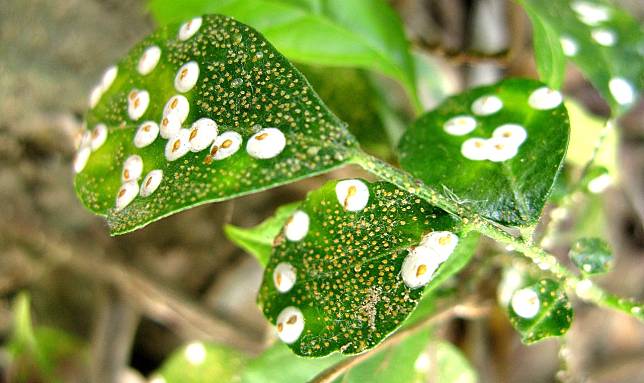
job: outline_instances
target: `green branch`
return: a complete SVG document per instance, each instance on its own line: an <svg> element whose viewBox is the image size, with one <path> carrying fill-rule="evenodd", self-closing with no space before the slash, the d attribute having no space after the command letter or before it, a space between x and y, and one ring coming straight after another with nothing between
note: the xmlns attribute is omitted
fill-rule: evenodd
<svg viewBox="0 0 644 383"><path fill-rule="evenodd" d="M568 269L559 263L555 257L539 247L534 245L527 239L511 235L499 225L490 221L471 211L456 200L445 195L407 173L381 160L367 154L360 150L353 150L351 153L352 163L356 164L373 174L401 188L426 200L436 206L456 216L467 226L491 238L504 245L511 246L530 260L541 269L550 273L583 300L604 307L620 311L644 321L644 303L622 298L606 292L588 280L581 279Z"/></svg>

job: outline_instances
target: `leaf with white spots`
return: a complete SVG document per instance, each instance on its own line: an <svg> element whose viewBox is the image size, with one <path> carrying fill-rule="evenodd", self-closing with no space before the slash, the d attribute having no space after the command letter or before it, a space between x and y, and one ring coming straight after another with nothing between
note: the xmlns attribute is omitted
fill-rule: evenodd
<svg viewBox="0 0 644 383"><path fill-rule="evenodd" d="M560 65L555 57L557 49L552 47L553 35L557 35L563 52L584 74L610 104L615 114L620 114L633 106L640 91L644 86L644 66L642 62L644 34L638 22L627 12L606 1L600 0L564 0L548 2L537 0L520 0L536 26L534 35L541 35L540 29L548 30L548 44L538 44L535 39L535 48L539 63L545 57L550 56L554 65Z"/></svg>
<svg viewBox="0 0 644 383"><path fill-rule="evenodd" d="M240 382L240 372L247 362L247 358L242 354L230 348L214 344L196 341L188 344L178 349L167 358L159 369L151 375L149 382L178 383L197 383L216 380L223 382Z"/></svg>
<svg viewBox="0 0 644 383"><path fill-rule="evenodd" d="M375 70L399 81L405 88L412 101L418 104L416 93L415 70L413 60L400 18L385 0L325 0L321 2L281 0L230 0L226 1L194 0L189 2L169 0L149 0L149 7L159 23L174 22L206 13L217 13L233 17L257 29L281 52L291 60L300 63L345 67L354 67Z"/></svg>
<svg viewBox="0 0 644 383"><path fill-rule="evenodd" d="M521 335L522 341L527 344L534 343L546 338L565 334L570 327L573 317L573 311L570 303L562 287L558 282L548 279L544 279L536 283L518 290L513 293L508 309L510 320L513 326Z"/></svg>
<svg viewBox="0 0 644 383"><path fill-rule="evenodd" d="M282 228L295 211L301 202L296 202L279 207L275 212L275 214L258 225L250 228L244 228L228 224L224 228L224 232L229 239L257 259L262 266L266 266L270 257L275 237L281 232Z"/></svg>
<svg viewBox="0 0 644 383"><path fill-rule="evenodd" d="M606 242L599 238L583 238L576 241L572 246L569 253L570 258L583 274L588 275L594 275L606 273L611 269L613 261L613 255L611 250Z"/></svg>
<svg viewBox="0 0 644 383"><path fill-rule="evenodd" d="M460 249L471 241L465 240L455 218L422 200L385 182L371 183L357 179L330 182L308 195L306 200L295 210L308 216L308 229L303 236L301 232L294 238L288 239L289 222L275 239L273 252L265 270L264 277L258 296L258 302L264 314L275 327L276 334L300 356L323 356L336 351L347 354L359 353L376 345L402 324L416 306L423 294L424 289L452 258L466 256Z"/></svg>
<svg viewBox="0 0 644 383"><path fill-rule="evenodd" d="M123 60L106 71L97 87L100 91L95 105L86 115L87 125L93 129L85 134L74 162L76 191L82 202L95 213L106 216L113 235L128 232L161 218L196 205L233 198L324 172L345 164L356 143L341 121L322 103L301 74L256 31L228 17L210 15L163 27L135 46Z"/></svg>
<svg viewBox="0 0 644 383"><path fill-rule="evenodd" d="M427 184L434 186L457 202L490 219L509 225L530 225L536 222L562 165L568 142L569 132L568 116L560 93L547 88L537 81L522 79L509 79L493 85L479 87L449 98L436 109L422 116L407 130L399 145L401 166ZM463 124L464 128L454 128Z"/></svg>

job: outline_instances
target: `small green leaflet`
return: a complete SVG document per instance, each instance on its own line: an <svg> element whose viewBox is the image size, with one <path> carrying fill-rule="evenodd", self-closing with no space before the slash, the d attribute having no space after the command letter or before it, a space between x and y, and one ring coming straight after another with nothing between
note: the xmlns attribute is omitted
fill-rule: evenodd
<svg viewBox="0 0 644 383"><path fill-rule="evenodd" d="M514 328L520 333L522 341L526 344L534 343L546 338L565 334L570 327L573 317L573 311L570 303L562 287L558 282L548 279L544 279L532 285L515 291L511 299L509 307L509 317Z"/></svg>
<svg viewBox="0 0 644 383"><path fill-rule="evenodd" d="M233 242L256 258L262 266L266 266L271 253L274 239L279 233L286 222L299 205L299 201L278 208L273 216L267 219L255 227L249 228L243 228L232 225L225 225L224 230L227 237Z"/></svg>
<svg viewBox="0 0 644 383"><path fill-rule="evenodd" d="M86 116L88 131L84 134L75 162L75 187L80 200L93 212L107 217L112 234L120 234L134 230L158 219L199 204L233 198L324 172L342 165L348 160L347 148L357 145L343 123L328 110L309 86L304 77L256 31L228 17L211 15L193 19L183 24L163 27L135 46L123 60L106 72L101 82L92 93L90 101L93 107Z"/></svg>
<svg viewBox="0 0 644 383"><path fill-rule="evenodd" d="M430 283L435 271L445 260L462 254L459 250L461 233L456 219L422 200L385 182L371 183L357 179L328 182L321 188L311 193L285 225L283 232L276 238L273 252L265 271L257 300L267 320L276 325L278 336L298 355L319 357L338 351L347 354L359 353L376 345L403 323L416 306L423 293L422 287Z"/></svg>
<svg viewBox="0 0 644 383"><path fill-rule="evenodd" d="M440 341L430 345L435 348L436 357L436 361L433 368L438 370L436 374L438 378L435 382L447 382L470 383L475 383L479 381L476 372L466 357L459 349L449 342Z"/></svg>
<svg viewBox="0 0 644 383"><path fill-rule="evenodd" d="M457 202L469 207L475 212L503 224L524 226L534 224L537 220L563 163L569 137L569 125L567 113L560 93L545 87L540 82L524 79L509 79L493 85L479 87L449 98L436 109L423 115L407 130L399 145L401 167L427 184L433 186Z"/></svg>
<svg viewBox="0 0 644 383"><path fill-rule="evenodd" d="M617 116L634 105L639 92L644 86L644 65L642 60L644 39L644 33L637 20L626 12L603 0L563 0L546 2L539 0L521 0L520 3L525 7L533 22L538 18L544 30L548 31L548 40L552 39L553 34L557 35L564 54L578 67L609 103ZM556 56L556 48L547 53L544 45L535 46L537 56Z"/></svg>
<svg viewBox="0 0 644 383"><path fill-rule="evenodd" d="M416 93L414 63L400 18L385 0L217 0L190 0L178 2L171 0L149 0L149 8L159 23L175 22L204 13L218 13L233 17L257 29L281 52L294 62L318 65L360 68L374 70L398 80L406 89L412 102L420 106Z"/></svg>
<svg viewBox="0 0 644 383"><path fill-rule="evenodd" d="M588 275L592 275L603 274L611 269L613 260L613 255L607 243L599 238L583 238L576 241L572 246L569 253L570 258L583 274Z"/></svg>

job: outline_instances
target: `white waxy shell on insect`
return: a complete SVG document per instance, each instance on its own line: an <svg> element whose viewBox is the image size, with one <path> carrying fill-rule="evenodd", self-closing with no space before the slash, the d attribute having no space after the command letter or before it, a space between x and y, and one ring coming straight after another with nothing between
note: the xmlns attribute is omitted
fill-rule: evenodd
<svg viewBox="0 0 644 383"><path fill-rule="evenodd" d="M101 85L99 84L92 89L89 96L89 104L90 108L94 108L97 105L101 98L103 94L103 90Z"/></svg>
<svg viewBox="0 0 644 383"><path fill-rule="evenodd" d="M192 342L186 346L184 351L184 355L189 364L196 366L203 364L206 360L207 352L203 343L199 342Z"/></svg>
<svg viewBox="0 0 644 383"><path fill-rule="evenodd" d="M563 36L560 38L560 42L564 55L568 57L573 57L578 53L579 47L577 42L572 38L568 36Z"/></svg>
<svg viewBox="0 0 644 383"><path fill-rule="evenodd" d="M200 28L202 24L202 17L197 17L192 19L181 25L178 34L178 38L183 41L187 40L192 37L196 33L197 33Z"/></svg>
<svg viewBox="0 0 644 383"><path fill-rule="evenodd" d="M161 50L158 46L154 45L147 48L146 49L139 60L137 67L138 72L142 75L146 75L150 73L154 70L158 63L160 59L161 55Z"/></svg>
<svg viewBox="0 0 644 383"><path fill-rule="evenodd" d="M608 20L610 16L610 9L602 5L590 2L584 1L576 1L571 4L571 7L581 21L585 24L592 26L596 25L600 23Z"/></svg>
<svg viewBox="0 0 644 383"><path fill-rule="evenodd" d="M199 152L207 148L212 144L218 133L218 128L216 123L214 120L207 118L201 118L193 123L190 130L189 139L191 151L195 152Z"/></svg>
<svg viewBox="0 0 644 383"><path fill-rule="evenodd" d="M609 47L614 45L617 41L617 35L614 31L609 29L602 28L600 29L595 29L591 31L591 35L594 41L603 46Z"/></svg>
<svg viewBox="0 0 644 383"><path fill-rule="evenodd" d="M280 293L285 293L291 290L294 285L296 281L296 271L294 267L290 264L286 262L281 262L275 267L273 274L273 281L276 288Z"/></svg>
<svg viewBox="0 0 644 383"><path fill-rule="evenodd" d="M428 234L421 240L420 246L427 246L436 252L438 256L436 260L439 264L448 259L455 249L459 240L458 236L449 231L436 231Z"/></svg>
<svg viewBox="0 0 644 383"><path fill-rule="evenodd" d="M176 135L181 129L181 121L176 113L171 113L162 118L159 125L160 134L163 138L168 139Z"/></svg>
<svg viewBox="0 0 644 383"><path fill-rule="evenodd" d="M173 95L167 102L164 107L163 114L163 118L171 114L175 114L181 124L184 122L188 116L190 108L189 102L185 96L181 95Z"/></svg>
<svg viewBox="0 0 644 383"><path fill-rule="evenodd" d="M134 179L133 181L126 182L122 184L117 193L116 200L116 206L115 204L116 211L120 211L131 203L135 199L139 192L139 188L137 183Z"/></svg>
<svg viewBox="0 0 644 383"><path fill-rule="evenodd" d="M523 318L530 319L537 315L540 309L540 300L536 292L531 288L525 288L516 291L513 295L511 301L511 305L514 312L519 316Z"/></svg>
<svg viewBox="0 0 644 383"><path fill-rule="evenodd" d="M310 221L308 214L303 211L299 210L294 212L292 216L288 220L284 228L284 232L287 239L291 241L300 241L305 237L308 232Z"/></svg>
<svg viewBox="0 0 644 383"><path fill-rule="evenodd" d="M106 124L100 123L96 125L91 134L90 144L92 151L98 150L105 142L107 138L108 134L108 130Z"/></svg>
<svg viewBox="0 0 644 383"><path fill-rule="evenodd" d="M516 146L521 145L527 138L527 133L526 129L522 126L517 124L513 124L504 124L496 128L492 133L492 137L500 139L505 141Z"/></svg>
<svg viewBox="0 0 644 383"><path fill-rule="evenodd" d="M612 95L617 102L621 105L625 105L632 104L635 100L635 91L633 86L625 78L618 77L612 78L609 82L609 89Z"/></svg>
<svg viewBox="0 0 644 383"><path fill-rule="evenodd" d="M562 103L563 99L561 93L556 90L551 89L547 87L541 87L534 90L530 95L528 100L528 104L534 109L541 110L547 110L552 109L558 107Z"/></svg>
<svg viewBox="0 0 644 383"><path fill-rule="evenodd" d="M210 149L210 154L212 159L217 160L222 160L232 155L238 151L241 145L242 141L242 137L237 132L231 131L227 131L217 136L213 144Z"/></svg>
<svg viewBox="0 0 644 383"><path fill-rule="evenodd" d="M194 61L190 61L182 66L178 71L175 77L174 84L177 91L184 93L190 91L194 87L198 80L199 76L199 67L198 63Z"/></svg>
<svg viewBox="0 0 644 383"><path fill-rule="evenodd" d="M403 281L407 287L414 289L427 285L433 277L435 271L439 268L440 262L438 262L439 256L431 247L422 245L418 246L409 250L407 255L403 261L401 269L401 274Z"/></svg>
<svg viewBox="0 0 644 383"><path fill-rule="evenodd" d="M510 159L514 157L518 152L518 145L517 145L502 138L494 137L488 140L488 160L495 162L502 162Z"/></svg>
<svg viewBox="0 0 644 383"><path fill-rule="evenodd" d="M188 129L180 129L179 132L169 139L165 147L165 156L168 161L173 161L177 159L182 157L190 151L190 147L189 138L190 133Z"/></svg>
<svg viewBox="0 0 644 383"><path fill-rule="evenodd" d="M149 145L156 140L159 133L159 127L157 123L153 121L146 121L140 125L136 132L133 140L134 144L137 148L141 148L145 147Z"/></svg>
<svg viewBox="0 0 644 383"><path fill-rule="evenodd" d="M109 66L111 67L107 68L103 75L101 80L101 84L102 92L104 93L110 88L117 76L118 72L118 67L116 66Z"/></svg>
<svg viewBox="0 0 644 383"><path fill-rule="evenodd" d="M465 135L471 132L475 129L477 124L476 119L470 116L463 115L461 116L457 116L449 119L443 126L444 131L449 134L459 136Z"/></svg>
<svg viewBox="0 0 644 383"><path fill-rule="evenodd" d="M472 103L471 108L474 114L484 116L493 114L497 112L502 109L503 105L502 100L498 97L494 95L485 95L477 99Z"/></svg>
<svg viewBox="0 0 644 383"><path fill-rule="evenodd" d="M140 193L139 193L141 197L146 197L154 193L158 188L163 178L163 171L159 169L156 169L149 172L145 177L142 182L140 189Z"/></svg>
<svg viewBox="0 0 644 383"><path fill-rule="evenodd" d="M337 200L343 208L348 211L358 211L365 208L369 200L369 189L365 183L356 179L350 179L348 180L344 180L337 183L335 188Z"/></svg>
<svg viewBox="0 0 644 383"><path fill-rule="evenodd" d="M141 90L133 89L128 96L128 114L131 119L135 121L142 117L149 105L150 100L149 93L145 90Z"/></svg>
<svg viewBox="0 0 644 383"><path fill-rule="evenodd" d="M293 306L288 306L281 311L277 318L277 325L276 325L279 338L286 344L292 344L299 338L304 328L305 322L302 312L297 308Z"/></svg>
<svg viewBox="0 0 644 383"><path fill-rule="evenodd" d="M465 140L461 146L461 154L466 158L470 160L479 161L488 159L488 149L489 147L488 140L479 137L476 137Z"/></svg>
<svg viewBox="0 0 644 383"><path fill-rule="evenodd" d="M605 191L608 187L612 185L613 181L612 177L607 172L596 177L589 181L587 187L589 191L594 194L599 194Z"/></svg>
<svg viewBox="0 0 644 383"><path fill-rule="evenodd" d="M143 162L142 158L138 155L131 155L125 160L122 172L122 181L127 182L132 180L136 180L141 177L143 169Z"/></svg>
<svg viewBox="0 0 644 383"><path fill-rule="evenodd" d="M250 156L259 159L269 159L275 157L281 153L285 147L286 143L286 139L283 133L278 128L265 128L254 134L248 141L246 146L246 150Z"/></svg>
<svg viewBox="0 0 644 383"><path fill-rule="evenodd" d="M89 159L91 152L91 148L88 146L81 146L79 150L78 150L76 154L73 162L73 166L75 173L80 173L85 167Z"/></svg>

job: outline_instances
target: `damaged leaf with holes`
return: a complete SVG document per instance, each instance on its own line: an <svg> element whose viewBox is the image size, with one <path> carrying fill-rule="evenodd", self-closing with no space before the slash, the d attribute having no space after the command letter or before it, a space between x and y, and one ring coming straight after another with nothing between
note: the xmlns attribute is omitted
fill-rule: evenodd
<svg viewBox="0 0 644 383"><path fill-rule="evenodd" d="M266 268L257 301L268 320L275 325L279 337L298 355L319 357L338 351L345 354L355 354L374 347L403 323L416 306L423 294L424 287L432 283L432 278L446 260L455 257L466 257L472 246L461 246L460 238L464 236L455 218L422 200L386 182L369 183L358 179L329 182L319 189L311 193L287 222L282 232L276 237L273 252Z"/></svg>
<svg viewBox="0 0 644 383"><path fill-rule="evenodd" d="M567 332L572 322L573 316L573 310L566 294L560 283L550 279L543 279L536 283L514 292L508 309L511 324L520 333L523 344L531 344L547 338L561 336Z"/></svg>
<svg viewBox="0 0 644 383"><path fill-rule="evenodd" d="M640 91L644 86L644 66L642 62L642 44L644 44L644 32L635 18L627 12L606 1L600 0L566 0L546 2L538 0L521 0L520 2L526 9L531 18L548 31L550 41L555 34L565 56L577 66L588 80L596 87L610 105L616 115L623 113L633 106ZM551 44L542 44L535 47L537 57L546 56L554 57L558 55L559 46L553 48Z"/></svg>
<svg viewBox="0 0 644 383"><path fill-rule="evenodd" d="M300 73L255 30L228 17L210 15L161 28L135 46L125 58L108 70L90 96L92 107L86 117L87 131L83 137L75 163L75 188L80 200L93 212L107 217L112 234L126 233L161 218L196 205L240 196L324 172L347 162L347 148L357 144L342 122L323 104Z"/></svg>
<svg viewBox="0 0 644 383"><path fill-rule="evenodd" d="M568 116L560 93L546 87L540 82L524 79L508 79L493 85L475 88L447 99L436 109L423 115L406 131L399 145L401 167L429 185L434 185L449 198L483 216L503 224L521 226L529 226L536 223L562 166L569 140L569 125Z"/></svg>

